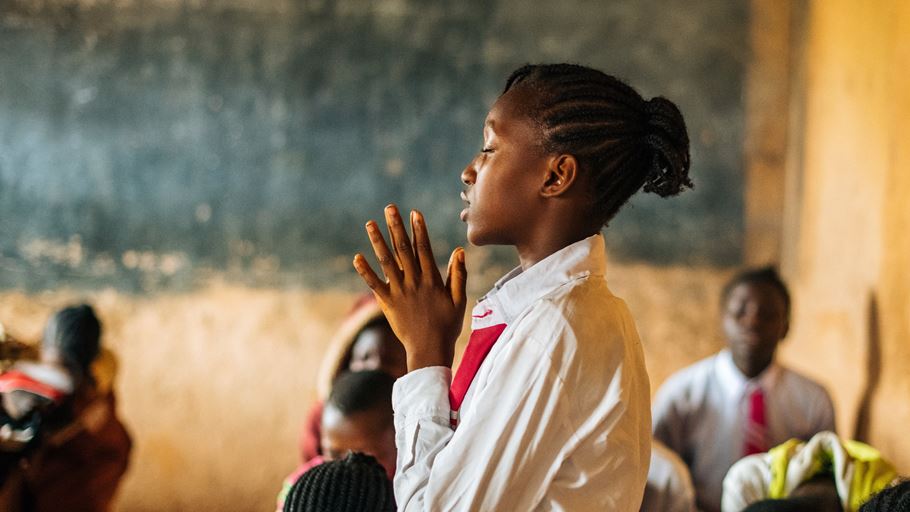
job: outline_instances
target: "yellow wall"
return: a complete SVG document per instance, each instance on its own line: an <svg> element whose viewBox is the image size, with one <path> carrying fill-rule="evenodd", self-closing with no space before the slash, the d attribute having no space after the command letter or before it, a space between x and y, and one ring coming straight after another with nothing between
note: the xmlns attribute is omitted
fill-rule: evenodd
<svg viewBox="0 0 910 512"><path fill-rule="evenodd" d="M910 149L910 13L910 3L903 0L860 2L849 0L823 0L811 4L805 53L805 103L802 138L801 193L794 199L800 212L787 231L795 250L784 263L796 291L792 337L800 341L784 346L786 360L824 382L835 396L840 433L850 436L860 435L885 452L905 474L910 473L910 442L906 425L910 424Z"/></svg>

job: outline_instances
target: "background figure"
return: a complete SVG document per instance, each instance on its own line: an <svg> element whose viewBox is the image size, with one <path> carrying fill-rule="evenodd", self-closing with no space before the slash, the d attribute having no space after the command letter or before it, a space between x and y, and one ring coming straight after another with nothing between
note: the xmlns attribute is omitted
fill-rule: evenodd
<svg viewBox="0 0 910 512"><path fill-rule="evenodd" d="M347 371L381 370L396 378L405 374L407 369L404 348L393 332L372 295L368 294L358 300L330 343L319 374L318 389L320 396L310 409L302 431L299 446L302 464L323 453L321 427L324 401L331 391L334 381Z"/></svg>
<svg viewBox="0 0 910 512"><path fill-rule="evenodd" d="M676 453L669 449L659 441L653 439L651 447L651 456L647 482L640 512L695 512L695 492L687 466Z"/></svg>
<svg viewBox="0 0 910 512"><path fill-rule="evenodd" d="M112 354L102 351L100 344L101 325L90 305L80 305L59 310L47 323L41 349L41 363L51 368L62 369L71 375L74 385L72 394L53 414L45 424L47 430L39 446L29 458L24 475L23 511L46 512L66 510L92 512L109 510L120 481L127 469L131 447L130 436L116 414L116 402L111 385L117 368Z"/></svg>
<svg viewBox="0 0 910 512"><path fill-rule="evenodd" d="M821 432L807 442L792 439L764 453L748 456L733 465L723 482L723 512L738 512L745 509L752 510L817 510L823 512L856 512L870 497L893 483L898 477L892 465L884 459L878 451L868 445L854 441L843 441L832 432ZM756 509L750 505L767 502ZM781 508L767 508L773 505Z"/></svg>
<svg viewBox="0 0 910 512"><path fill-rule="evenodd" d="M359 453L350 453L343 459L326 462L315 467L303 475L291 488L283 508L284 512L395 512L395 505L392 484L385 473L384 468L371 456Z"/></svg>
<svg viewBox="0 0 910 512"><path fill-rule="evenodd" d="M337 379L323 411L321 428L323 455L315 457L302 464L286 479L277 500L278 510L282 508L291 486L303 475L323 462L340 459L350 452L364 453L377 459L385 470L390 481L394 475L397 454L391 401L394 378L380 369L345 373Z"/></svg>
<svg viewBox="0 0 910 512"><path fill-rule="evenodd" d="M821 385L775 362L776 348L789 330L790 298L787 288L773 268L745 271L733 277L724 288L722 295L722 322L728 348L713 356L693 364L670 377L656 394L653 406L653 435L679 454L689 467L696 490L698 507L707 512L720 511L723 479L731 465L743 456L762 452L791 438L808 439L819 431L834 430L834 413L832 401Z"/></svg>

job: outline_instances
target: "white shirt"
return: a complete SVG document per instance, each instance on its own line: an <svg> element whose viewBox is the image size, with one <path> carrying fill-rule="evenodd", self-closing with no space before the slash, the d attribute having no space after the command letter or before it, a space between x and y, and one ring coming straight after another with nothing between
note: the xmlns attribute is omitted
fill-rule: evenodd
<svg viewBox="0 0 910 512"><path fill-rule="evenodd" d="M809 439L819 431L834 430L834 412L830 397L821 385L775 363L754 379L748 380L736 367L728 349L702 360L672 375L659 390L654 401L654 436L680 455L689 467L696 490L699 509L709 512L720 511L722 483L727 471L744 453L743 420L748 416L747 396L757 386L761 386L765 396L766 425L768 446L774 446L792 438Z"/></svg>
<svg viewBox="0 0 910 512"><path fill-rule="evenodd" d="M650 453L649 383L637 330L624 302L612 295L606 285L603 237L597 234L558 251L527 270L510 271L473 309L473 329L504 323L508 325L480 367L462 403L457 430L451 430L448 394L452 371L445 367L429 367L412 372L396 381L393 393L398 460L394 484L398 508L403 511L470 511L596 510L637 511L644 489Z"/></svg>
<svg viewBox="0 0 910 512"><path fill-rule="evenodd" d="M695 492L687 466L675 453L660 442L655 439L652 444L650 464L644 496L640 512L695 512Z"/></svg>

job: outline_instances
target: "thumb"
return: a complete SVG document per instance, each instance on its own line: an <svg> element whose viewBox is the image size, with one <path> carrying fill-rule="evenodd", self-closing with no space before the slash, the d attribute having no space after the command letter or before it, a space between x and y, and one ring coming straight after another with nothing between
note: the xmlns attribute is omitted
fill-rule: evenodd
<svg viewBox="0 0 910 512"><path fill-rule="evenodd" d="M467 272L466 270L464 248L458 247L452 253L448 266L448 273L446 282L446 286L450 293L454 304L463 309L466 304L466 286Z"/></svg>

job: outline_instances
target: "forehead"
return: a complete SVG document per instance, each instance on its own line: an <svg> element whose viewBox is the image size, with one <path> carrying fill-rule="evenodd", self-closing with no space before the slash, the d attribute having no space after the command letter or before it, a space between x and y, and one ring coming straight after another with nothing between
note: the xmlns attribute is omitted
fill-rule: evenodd
<svg viewBox="0 0 910 512"><path fill-rule="evenodd" d="M535 140L539 138L540 134L535 123L531 120L531 114L538 96L528 87L516 86L500 96L491 108L486 118L484 125L485 131L491 131L497 135L516 136L520 135Z"/></svg>
<svg viewBox="0 0 910 512"><path fill-rule="evenodd" d="M750 301L759 303L765 305L776 305L785 306L785 301L779 289L775 286L769 283L763 282L754 282L746 281L734 285L730 290L727 297L727 302L735 302Z"/></svg>
<svg viewBox="0 0 910 512"><path fill-rule="evenodd" d="M370 352L379 351L397 341L394 333L388 325L380 324L367 327L358 334L351 351L360 353L363 352Z"/></svg>

